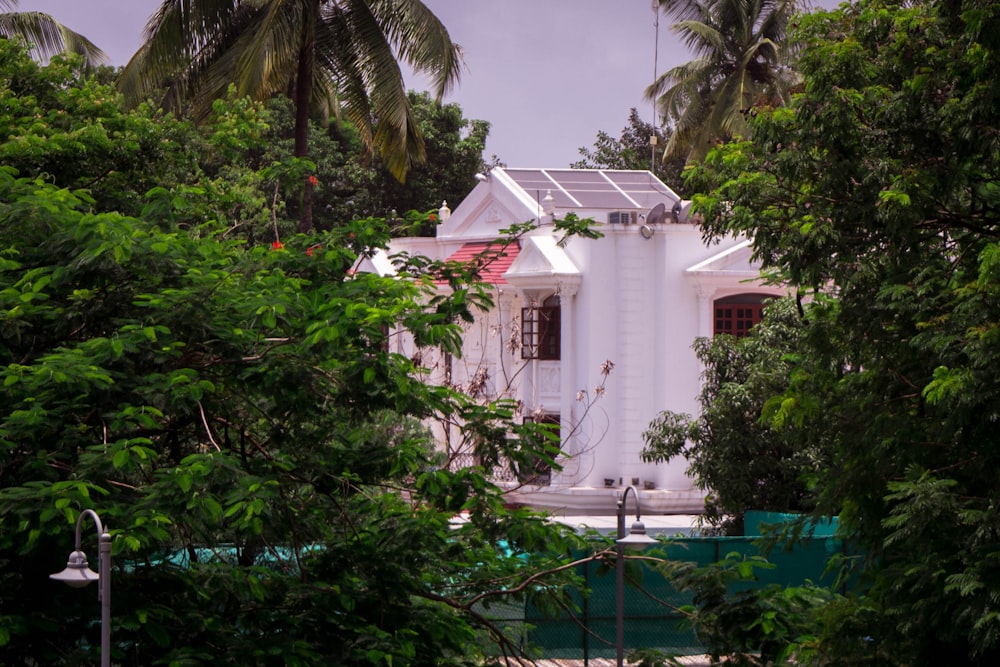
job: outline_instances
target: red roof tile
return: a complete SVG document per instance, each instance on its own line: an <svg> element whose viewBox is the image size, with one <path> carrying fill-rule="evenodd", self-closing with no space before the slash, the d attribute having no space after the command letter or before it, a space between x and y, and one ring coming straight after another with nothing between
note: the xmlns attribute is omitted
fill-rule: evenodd
<svg viewBox="0 0 1000 667"><path fill-rule="evenodd" d="M478 267L481 281L495 285L506 284L503 275L509 268L519 254L520 246L518 242L512 243L506 246L501 242L492 241L488 242L470 242L465 244L446 260ZM448 281L438 280L439 285Z"/></svg>

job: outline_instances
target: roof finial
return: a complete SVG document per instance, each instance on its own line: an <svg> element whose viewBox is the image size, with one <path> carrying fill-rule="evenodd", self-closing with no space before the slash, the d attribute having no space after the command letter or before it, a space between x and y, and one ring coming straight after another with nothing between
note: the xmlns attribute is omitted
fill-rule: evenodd
<svg viewBox="0 0 1000 667"><path fill-rule="evenodd" d="M553 215L555 211L555 203L552 194L551 190L548 190L546 195L542 201L542 210L545 215Z"/></svg>

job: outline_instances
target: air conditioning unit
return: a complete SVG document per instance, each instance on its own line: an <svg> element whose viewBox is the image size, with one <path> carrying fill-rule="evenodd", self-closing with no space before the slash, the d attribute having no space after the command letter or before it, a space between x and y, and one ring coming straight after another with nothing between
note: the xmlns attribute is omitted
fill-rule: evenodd
<svg viewBox="0 0 1000 667"><path fill-rule="evenodd" d="M613 211L608 213L608 224L636 224L637 220L637 211Z"/></svg>

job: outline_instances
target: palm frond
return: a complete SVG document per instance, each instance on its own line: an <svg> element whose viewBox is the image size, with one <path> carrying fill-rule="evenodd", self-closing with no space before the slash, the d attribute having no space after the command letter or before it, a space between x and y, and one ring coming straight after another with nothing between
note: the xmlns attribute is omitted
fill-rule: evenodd
<svg viewBox="0 0 1000 667"><path fill-rule="evenodd" d="M665 150L664 160L687 152L689 161L700 159L714 143L748 133L747 114L750 108L763 102L786 101L794 79L784 42L791 17L798 6L796 0L690 0L686 3L661 2L661 6L671 5L669 10L681 19L670 28L697 57L689 63L671 69L646 89L647 99L656 99L658 108L675 128Z"/></svg>
<svg viewBox="0 0 1000 667"><path fill-rule="evenodd" d="M306 37L313 40L318 17L308 11L316 6L293 2L269 2L259 11L253 13L253 18L246 27L240 28L240 36L231 50L238 54L235 76L238 94L264 98L286 88L295 75L298 61Z"/></svg>
<svg viewBox="0 0 1000 667"><path fill-rule="evenodd" d="M726 37L714 24L695 20L689 20L673 24L670 28L672 32L678 34L682 42L695 56L702 56L713 53L724 53L729 49Z"/></svg>
<svg viewBox="0 0 1000 667"><path fill-rule="evenodd" d="M659 9L666 15L673 17L677 20L681 21L693 18L701 14L705 11L704 6L706 0L657 0Z"/></svg>
<svg viewBox="0 0 1000 667"><path fill-rule="evenodd" d="M453 43L446 28L424 3L418 0L383 0L374 4L374 11L386 29L388 40L398 52L398 56L416 72L428 75L434 88L433 92L438 99L444 96L459 79L463 65L461 46Z"/></svg>
<svg viewBox="0 0 1000 667"><path fill-rule="evenodd" d="M369 148L380 151L391 172L401 180L411 164L424 159L424 146L408 102L400 62L407 62L415 71L430 75L438 97L457 81L461 67L461 49L452 42L445 27L420 0L164 0L146 27L146 41L118 78L119 89L132 105L155 94L169 108L189 111L202 118L215 98L225 95L228 86L234 83L238 94L261 99L297 86L308 86L312 108L325 116L343 106L344 114L354 122Z"/></svg>
<svg viewBox="0 0 1000 667"><path fill-rule="evenodd" d="M142 45L119 75L117 85L127 104L134 105L152 97L163 97L168 100L168 107L177 108L187 96L186 92L194 86L195 75L206 67L205 63L210 54L219 52L219 46L231 38L234 16L243 3L232 0L164 0L145 26ZM165 89L173 90L162 96Z"/></svg>
<svg viewBox="0 0 1000 667"><path fill-rule="evenodd" d="M88 66L95 66L108 61L107 57L102 50L84 36L66 27L47 14L40 12L0 12L0 36L8 38L21 37L28 43L32 53L39 59L46 59L61 53L72 53L81 55ZM8 3L7 8L16 5Z"/></svg>
<svg viewBox="0 0 1000 667"><path fill-rule="evenodd" d="M398 179L403 179L410 165L425 159L424 147L406 95L405 84L390 38L393 30L386 22L390 16L384 13L380 16L375 10L386 10L377 2L370 3L363 0L345 0L337 4L336 11L324 11L323 21L326 25L328 38L316 46L327 49L327 57L338 73L338 94L348 118L355 123L370 146L380 152L390 172Z"/></svg>

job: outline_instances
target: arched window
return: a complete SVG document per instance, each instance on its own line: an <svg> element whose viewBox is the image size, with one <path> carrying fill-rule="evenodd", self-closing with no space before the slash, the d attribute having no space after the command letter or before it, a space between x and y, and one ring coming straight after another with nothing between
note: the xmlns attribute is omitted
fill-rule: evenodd
<svg viewBox="0 0 1000 667"><path fill-rule="evenodd" d="M558 295L552 295L545 299L540 306L534 305L522 309L522 359L559 360L561 355L561 340L560 301Z"/></svg>
<svg viewBox="0 0 1000 667"><path fill-rule="evenodd" d="M776 298L772 295L762 294L738 294L715 300L713 305L714 315L714 335L729 334L738 337L746 336L750 329L762 319L763 310L769 300Z"/></svg>

